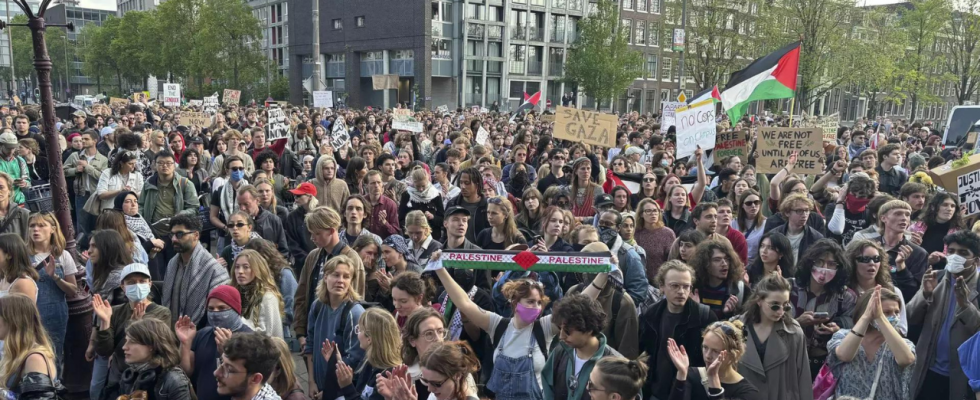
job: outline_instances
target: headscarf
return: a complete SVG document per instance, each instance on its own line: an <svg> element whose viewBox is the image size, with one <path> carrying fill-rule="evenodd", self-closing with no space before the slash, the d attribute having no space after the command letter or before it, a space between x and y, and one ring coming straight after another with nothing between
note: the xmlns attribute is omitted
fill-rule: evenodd
<svg viewBox="0 0 980 400"><path fill-rule="evenodd" d="M122 213L126 222L127 226L132 233L144 241L149 241L155 238L150 227L144 218L138 213L132 216L126 215L123 211L123 205L127 196L130 195L136 196L136 193L132 191L126 191L118 194L114 199L114 205L113 209Z"/></svg>
<svg viewBox="0 0 980 400"><path fill-rule="evenodd" d="M389 246L402 255L406 261L407 265L406 270L421 272L421 268L414 254L411 250L409 240L399 235L391 235L384 239L382 243L385 246Z"/></svg>

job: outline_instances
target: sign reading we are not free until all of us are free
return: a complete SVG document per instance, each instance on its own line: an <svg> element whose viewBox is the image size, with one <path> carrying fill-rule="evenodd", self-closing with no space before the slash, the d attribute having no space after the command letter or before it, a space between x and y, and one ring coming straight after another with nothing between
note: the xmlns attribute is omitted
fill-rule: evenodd
<svg viewBox="0 0 980 400"><path fill-rule="evenodd" d="M765 173L777 173L786 166L791 155L795 151L798 157L793 172L801 174L823 174L823 163L824 153L822 136L823 130L819 128L761 128L759 132L758 145L759 158L757 164L758 172Z"/></svg>

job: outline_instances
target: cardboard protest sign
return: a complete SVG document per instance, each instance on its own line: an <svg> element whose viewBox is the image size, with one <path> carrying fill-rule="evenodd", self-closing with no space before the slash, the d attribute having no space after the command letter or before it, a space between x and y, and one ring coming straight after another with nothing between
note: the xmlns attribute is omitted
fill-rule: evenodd
<svg viewBox="0 0 980 400"><path fill-rule="evenodd" d="M281 108L276 105L266 110L267 115L266 136L265 140L270 143L276 140L286 138L288 134L289 126L287 115Z"/></svg>
<svg viewBox="0 0 980 400"><path fill-rule="evenodd" d="M164 106L169 107L176 107L180 106L181 102L181 88L179 84L169 83L164 85Z"/></svg>
<svg viewBox="0 0 980 400"><path fill-rule="evenodd" d="M835 113L828 116L822 116L818 118L819 127L821 127L823 131L823 140L825 141L836 142L837 138L837 130L840 125L840 118L839 113Z"/></svg>
<svg viewBox="0 0 980 400"><path fill-rule="evenodd" d="M350 138L348 129L345 122L344 117L340 116L339 115L332 126L330 140L331 145L335 150L347 146Z"/></svg>
<svg viewBox="0 0 980 400"><path fill-rule="evenodd" d="M747 159L749 149L748 131L742 130L726 130L717 134L716 141L712 156L715 165L720 165L722 159L732 156L737 156L745 163Z"/></svg>
<svg viewBox="0 0 980 400"><path fill-rule="evenodd" d="M676 109L685 106L686 104L682 102L672 102L666 101L662 103L661 124L662 130L664 131L671 126L676 126Z"/></svg>
<svg viewBox="0 0 980 400"><path fill-rule="evenodd" d="M539 121L541 122L548 123L554 123L556 118L554 114L545 114L540 117Z"/></svg>
<svg viewBox="0 0 980 400"><path fill-rule="evenodd" d="M313 101L314 107L322 107L333 108L333 98L332 91L313 91Z"/></svg>
<svg viewBox="0 0 980 400"><path fill-rule="evenodd" d="M398 89L399 75L390 74L388 75L372 75L372 82L373 90Z"/></svg>
<svg viewBox="0 0 980 400"><path fill-rule="evenodd" d="M477 143L481 144L482 145L486 145L488 141L490 134L490 132L481 125L477 133L476 138Z"/></svg>
<svg viewBox="0 0 980 400"><path fill-rule="evenodd" d="M110 97L109 102L109 106L113 108L115 108L125 106L129 104L129 100L127 99L122 98Z"/></svg>
<svg viewBox="0 0 980 400"><path fill-rule="evenodd" d="M437 111L444 114L449 112L449 109L447 105L442 105L437 108Z"/></svg>
<svg viewBox="0 0 980 400"><path fill-rule="evenodd" d="M980 213L980 170L975 170L959 176L957 178L958 193L962 204L966 207L966 216L971 216Z"/></svg>
<svg viewBox="0 0 980 400"><path fill-rule="evenodd" d="M933 183L944 188L947 192L958 193L960 185L958 179L959 177L980 169L980 154L976 154L969 157L969 163L958 167L953 167L951 162L940 166L928 171L928 173L932 179ZM961 195L961 203L965 203Z"/></svg>
<svg viewBox="0 0 980 400"><path fill-rule="evenodd" d="M140 103L141 102L145 102L149 101L149 93L147 92L135 92L132 97L134 102Z"/></svg>
<svg viewBox="0 0 980 400"><path fill-rule="evenodd" d="M203 100L203 111L212 117L218 113L218 109L220 105L217 93L216 93L211 96L205 97Z"/></svg>
<svg viewBox="0 0 980 400"><path fill-rule="evenodd" d="M180 113L180 125L191 127L191 126L208 127L211 125L211 117L203 112L193 112L185 111Z"/></svg>
<svg viewBox="0 0 980 400"><path fill-rule="evenodd" d="M418 121L412 114L411 110L407 109L395 109L392 123L392 127L397 130L401 130L419 133L423 131L423 123Z"/></svg>
<svg viewBox="0 0 980 400"><path fill-rule="evenodd" d="M714 149L717 127L715 120L715 108L713 103L709 100L691 106L678 108L676 118L676 128L677 144L676 155L678 159L694 155L698 146L704 150Z"/></svg>
<svg viewBox="0 0 980 400"><path fill-rule="evenodd" d="M559 106L555 117L554 134L555 138L603 146L609 148L615 147L616 133L618 118L614 115L600 113Z"/></svg>
<svg viewBox="0 0 980 400"><path fill-rule="evenodd" d="M966 143L964 143L968 146L972 146L976 144L977 142L978 136L978 132L969 132L967 136Z"/></svg>
<svg viewBox="0 0 980 400"><path fill-rule="evenodd" d="M758 145L759 157L756 164L759 173L778 173L780 169L786 166L792 152L798 151L798 161L792 172L800 174L823 174L823 166L824 151L822 145L822 130L818 128L778 128L766 127L759 130Z"/></svg>
<svg viewBox="0 0 980 400"><path fill-rule="evenodd" d="M224 89L223 94L222 102L227 105L229 104L240 105L240 98L241 92L240 90Z"/></svg>

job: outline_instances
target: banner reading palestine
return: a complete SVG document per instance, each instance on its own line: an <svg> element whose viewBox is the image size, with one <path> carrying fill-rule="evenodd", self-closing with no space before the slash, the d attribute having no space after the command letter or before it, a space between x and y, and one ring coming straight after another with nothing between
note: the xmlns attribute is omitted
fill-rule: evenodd
<svg viewBox="0 0 980 400"><path fill-rule="evenodd" d="M440 261L430 262L425 271L443 268L482 269L512 271L537 271L589 273L599 273L613 271L610 252L595 253L557 252L535 253L528 251L460 250L447 250L442 253Z"/></svg>

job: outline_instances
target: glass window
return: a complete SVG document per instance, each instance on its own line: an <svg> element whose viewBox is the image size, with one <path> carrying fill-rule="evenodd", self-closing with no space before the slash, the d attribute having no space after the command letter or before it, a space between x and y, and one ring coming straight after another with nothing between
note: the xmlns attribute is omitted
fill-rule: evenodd
<svg viewBox="0 0 980 400"><path fill-rule="evenodd" d="M552 8L559 8L564 9L566 6L566 0L552 0Z"/></svg>
<svg viewBox="0 0 980 400"><path fill-rule="evenodd" d="M662 77L661 75L663 81L671 81L673 72L672 59L670 58L664 58L663 60L662 73Z"/></svg>
<svg viewBox="0 0 980 400"><path fill-rule="evenodd" d="M636 45L646 45L646 21L641 20L637 20L636 23L635 35L636 41Z"/></svg>
<svg viewBox="0 0 980 400"><path fill-rule="evenodd" d="M624 19L623 21L622 19L622 28L626 33L627 38L627 42L631 44L633 43L632 20L628 19Z"/></svg>
<svg viewBox="0 0 980 400"><path fill-rule="evenodd" d="M364 27L365 25L365 17L363 16L359 16L355 17L355 23L356 27Z"/></svg>
<svg viewBox="0 0 980 400"><path fill-rule="evenodd" d="M660 13L661 11L661 0L650 0L650 2L649 11L653 13Z"/></svg>
<svg viewBox="0 0 980 400"><path fill-rule="evenodd" d="M332 22L333 28L334 30L338 30L342 29L342 20L340 19L333 19Z"/></svg>
<svg viewBox="0 0 980 400"><path fill-rule="evenodd" d="M657 64L658 58L657 60L657 55L647 55L647 78L656 80L658 73Z"/></svg>
<svg viewBox="0 0 980 400"><path fill-rule="evenodd" d="M647 10L647 1L649 0L636 0L637 10L639 12L646 12Z"/></svg>
<svg viewBox="0 0 980 400"><path fill-rule="evenodd" d="M622 1L623 5L623 9L626 10L633 10L634 7L633 0L624 0Z"/></svg>
<svg viewBox="0 0 980 400"><path fill-rule="evenodd" d="M649 37L647 43L651 46L659 46L660 44L659 40L660 28L659 26L655 26L653 21L651 21L650 26L648 30Z"/></svg>

